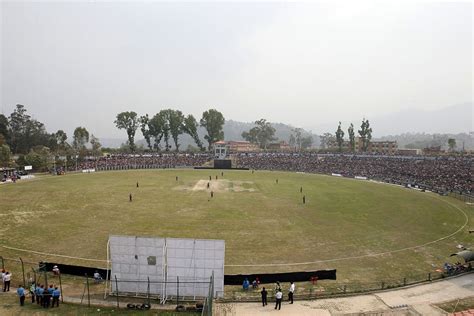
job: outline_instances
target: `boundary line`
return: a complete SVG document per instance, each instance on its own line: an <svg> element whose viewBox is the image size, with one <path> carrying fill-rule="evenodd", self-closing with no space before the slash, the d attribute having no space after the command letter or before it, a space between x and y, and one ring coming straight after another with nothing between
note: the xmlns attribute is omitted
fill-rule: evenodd
<svg viewBox="0 0 474 316"><path fill-rule="evenodd" d="M469 218L465 212L458 206L448 201L442 199L436 196L430 196L430 197L446 203L457 210L464 215L465 221L463 225L454 232L448 235L432 241L419 245L398 249L379 253L356 256L327 259L308 262L286 263L277 263L255 264L228 264L223 267L265 267L269 266L273 267L278 266L293 266L310 265L320 263L332 262L365 258L370 257L376 257L400 252L410 250L419 249L446 239L451 237L457 234L467 226L469 222ZM57 257L87 261L100 262L107 262L107 260L101 259L86 258L64 255L41 252L17 248L4 245L0 245L3 248L17 251L37 254L46 256ZM380 184L384 184L386 183L375 182Z"/></svg>

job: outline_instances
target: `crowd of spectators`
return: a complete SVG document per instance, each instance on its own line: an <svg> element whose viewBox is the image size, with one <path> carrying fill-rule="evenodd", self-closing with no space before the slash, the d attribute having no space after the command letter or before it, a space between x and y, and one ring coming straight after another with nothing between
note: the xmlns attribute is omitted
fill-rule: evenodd
<svg viewBox="0 0 474 316"><path fill-rule="evenodd" d="M137 155L129 154L110 155L97 158L90 157L78 163L78 170L92 169L101 170L141 169L156 168L168 168L201 166L210 160L211 156L209 154L177 153L165 153L163 154L135 154ZM70 171L75 170L75 166L73 165L69 167Z"/></svg>
<svg viewBox="0 0 474 316"><path fill-rule="evenodd" d="M474 160L474 156L395 156L300 153L239 153L235 155L236 167L246 168L258 170L275 170L327 174L339 174L345 177L364 177L375 180L405 185L417 186L439 192L453 191L467 193L473 193L473 185L472 164ZM149 154L137 155L125 154L86 159L78 164L78 170L90 169L103 170L186 167L202 166L213 159L212 155L204 153L195 154L189 153L166 153L162 154ZM75 169L73 165L71 170Z"/></svg>
<svg viewBox="0 0 474 316"><path fill-rule="evenodd" d="M252 169L279 170L327 174L339 174L345 177L360 177L404 185L416 186L440 192L455 191L465 193L472 193L473 185L472 165L474 157L455 157L451 156L429 157L412 156L408 157L394 156L317 154L303 153L260 153L258 154L240 154L237 159L239 166Z"/></svg>

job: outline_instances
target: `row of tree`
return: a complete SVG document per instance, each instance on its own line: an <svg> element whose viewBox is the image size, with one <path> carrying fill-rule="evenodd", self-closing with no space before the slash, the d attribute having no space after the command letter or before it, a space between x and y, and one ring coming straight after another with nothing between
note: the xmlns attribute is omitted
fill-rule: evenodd
<svg viewBox="0 0 474 316"><path fill-rule="evenodd" d="M185 134L191 136L201 151L205 150L202 142L198 134L198 126L203 127L207 133L204 137L208 142L208 148L211 149L211 145L216 141L224 139L223 126L225 122L224 116L219 111L212 109L203 112L199 125L194 116L190 114L186 116L179 110L167 109L160 111L151 117L147 114L139 117L137 113L132 111L118 113L114 122L117 128L126 130L128 138L128 144L132 152L136 150L135 135L138 128L140 129L149 149L158 151L162 149L161 143L164 142L164 150L168 152L171 148L170 141L172 140L175 146L175 150L179 151L179 139L180 135Z"/></svg>
<svg viewBox="0 0 474 316"><path fill-rule="evenodd" d="M343 150L345 140L344 139L345 134L340 121L338 127L334 135L330 133L326 133L320 136L321 146L323 149L330 148L334 147L334 144L337 144L339 151ZM360 128L357 132L359 136L361 144L361 149L364 153L368 150L370 142L372 138L372 129L368 119L363 118ZM348 138L348 148L351 152L356 150L356 139L354 127L353 123L351 123L347 130Z"/></svg>
<svg viewBox="0 0 474 316"><path fill-rule="evenodd" d="M78 127L74 130L72 144L67 142L68 136L62 129L54 133L48 133L45 128L44 124L33 118L28 114L24 105L18 104L12 113L7 117L0 113L0 166L9 166L11 163L12 153L20 155L17 161L18 165L31 165L36 169L43 169L53 159L57 156L67 157L93 155L99 155L100 151L101 145L97 137L90 135L86 128L82 127ZM91 150L86 147L89 142L91 145Z"/></svg>

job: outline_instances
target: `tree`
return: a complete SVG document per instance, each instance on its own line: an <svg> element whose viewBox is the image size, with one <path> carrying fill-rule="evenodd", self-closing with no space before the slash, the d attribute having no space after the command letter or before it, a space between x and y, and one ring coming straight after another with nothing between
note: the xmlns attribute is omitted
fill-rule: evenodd
<svg viewBox="0 0 474 316"><path fill-rule="evenodd" d="M289 141L290 148L291 146L292 148L296 149L296 139L294 135L292 134L290 134Z"/></svg>
<svg viewBox="0 0 474 316"><path fill-rule="evenodd" d="M22 105L18 103L15 109L9 118L8 142L13 153L26 153L33 147L39 145L49 145L52 140L51 135L47 133L43 123L33 119L26 113L27 109Z"/></svg>
<svg viewBox="0 0 474 316"><path fill-rule="evenodd" d="M354 127L352 123L351 123L348 129L349 143L350 150L353 152L355 151L355 138Z"/></svg>
<svg viewBox="0 0 474 316"><path fill-rule="evenodd" d="M327 149L332 147L336 140L335 136L330 133L324 133L324 134L319 136L320 138L321 149Z"/></svg>
<svg viewBox="0 0 474 316"><path fill-rule="evenodd" d="M370 128L370 125L369 120L366 120L365 117L362 121L361 128L358 132L360 136L362 143L362 151L366 152L368 149L372 135L372 128Z"/></svg>
<svg viewBox="0 0 474 316"><path fill-rule="evenodd" d="M170 132L171 136L172 136L176 151L180 150L179 149L178 137L183 131L184 120L184 116L181 111L169 109L168 112L168 117Z"/></svg>
<svg viewBox="0 0 474 316"><path fill-rule="evenodd" d="M101 151L100 150L102 146L100 142L99 143L99 139L92 134L90 138L90 143L92 147L92 155L95 156L100 156Z"/></svg>
<svg viewBox="0 0 474 316"><path fill-rule="evenodd" d="M272 127L271 124L264 119L259 119L261 120L255 121L256 126L251 129L247 132L243 132L242 135L243 138L252 143L258 144L261 149L266 149L269 142L276 140L274 136L275 132L275 128Z"/></svg>
<svg viewBox="0 0 474 316"><path fill-rule="evenodd" d="M198 133L197 132L198 125L197 121L194 117L194 116L190 114L184 120L183 130L184 132L192 137L196 144L199 148L199 150L203 151L204 149L202 142L199 137Z"/></svg>
<svg viewBox="0 0 474 316"><path fill-rule="evenodd" d="M2 144L4 145L0 145L0 167L6 167L10 166L12 154L11 155L10 147L6 144Z"/></svg>
<svg viewBox="0 0 474 316"><path fill-rule="evenodd" d="M89 133L86 128L82 127L78 127L74 130L73 139L73 147L76 153L80 153L82 157L83 156L86 148L86 144L89 140Z"/></svg>
<svg viewBox="0 0 474 316"><path fill-rule="evenodd" d="M152 117L148 123L149 132L150 136L154 138L154 142L153 146L155 150L160 150L160 143L163 136L166 123L166 119L164 114L161 110L160 112L156 114Z"/></svg>
<svg viewBox="0 0 474 316"><path fill-rule="evenodd" d="M9 123L7 117L2 114L0 114L0 136L1 134L7 143L9 140Z"/></svg>
<svg viewBox="0 0 474 316"><path fill-rule="evenodd" d="M160 122L162 123L162 136L164 140L165 144L165 151L169 151L170 147L169 142L170 132L169 117L170 115L169 110L161 110L158 114Z"/></svg>
<svg viewBox="0 0 474 316"><path fill-rule="evenodd" d="M455 150L456 146L456 140L453 138L449 138L448 141L449 150L453 152Z"/></svg>
<svg viewBox="0 0 474 316"><path fill-rule="evenodd" d="M217 141L225 139L224 138L223 126L225 122L224 117L221 112L214 109L209 110L204 112L200 121L201 126L202 126L206 129L207 133L204 138L207 140L209 144L208 149L211 150L212 144Z"/></svg>
<svg viewBox="0 0 474 316"><path fill-rule="evenodd" d="M136 112L130 111L128 112L122 112L118 114L117 113L116 120L113 122L115 123L117 128L120 129L125 129L127 133L129 146L130 146L131 151L134 152L136 147L134 141L134 137L137 129L139 125L139 120Z"/></svg>
<svg viewBox="0 0 474 316"><path fill-rule="evenodd" d="M44 171L47 170L50 165L52 156L49 148L44 146L39 145L41 146L36 146L30 150L30 151L25 157L25 161L27 164L32 166L34 170L40 171Z"/></svg>
<svg viewBox="0 0 474 316"><path fill-rule="evenodd" d="M292 134L291 133L289 142L294 144L295 149L299 151L300 150L302 149L302 141L303 137L302 135L303 129L299 128L295 128L291 130Z"/></svg>
<svg viewBox="0 0 474 316"><path fill-rule="evenodd" d="M20 148L24 137L24 133L26 129L27 122L30 120L30 116L26 114L27 111L24 106L25 105L17 104L15 110L11 114L9 118L10 134L10 138L11 150L15 153L20 152Z"/></svg>
<svg viewBox="0 0 474 316"><path fill-rule="evenodd" d="M300 142L301 149L307 149L311 147L313 143L313 137L310 135L306 136L301 138L301 144Z"/></svg>
<svg viewBox="0 0 474 316"><path fill-rule="evenodd" d="M152 136L150 132L150 128L149 124L150 120L148 116L148 114L144 115L146 116L142 116L139 118L139 122L141 130L141 131L144 137L148 147L151 151L152 147L151 142L151 138Z"/></svg>
<svg viewBox="0 0 474 316"><path fill-rule="evenodd" d="M59 150L65 150L68 146L68 144L66 142L67 138L67 134L62 130L58 130L54 135Z"/></svg>
<svg viewBox="0 0 474 316"><path fill-rule="evenodd" d="M344 132L341 127L341 122L339 122L339 124L335 134L336 136L336 141L338 145L339 151L342 151L342 148L344 140Z"/></svg>

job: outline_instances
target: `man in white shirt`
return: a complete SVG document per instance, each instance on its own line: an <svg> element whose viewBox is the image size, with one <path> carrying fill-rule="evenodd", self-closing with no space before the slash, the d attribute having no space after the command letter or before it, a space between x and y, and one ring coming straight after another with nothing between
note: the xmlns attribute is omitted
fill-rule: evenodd
<svg viewBox="0 0 474 316"><path fill-rule="evenodd" d="M3 277L4 286L3 288L3 292L9 291L10 289L11 274L8 272L6 272Z"/></svg>
<svg viewBox="0 0 474 316"><path fill-rule="evenodd" d="M277 309L277 306L279 311L281 308L281 303L283 295L281 289L278 289L275 295L276 301L275 309Z"/></svg>
<svg viewBox="0 0 474 316"><path fill-rule="evenodd" d="M289 295L288 293L290 304L293 304L293 295L295 291L295 284L292 282L290 282Z"/></svg>

